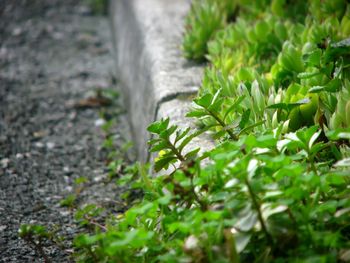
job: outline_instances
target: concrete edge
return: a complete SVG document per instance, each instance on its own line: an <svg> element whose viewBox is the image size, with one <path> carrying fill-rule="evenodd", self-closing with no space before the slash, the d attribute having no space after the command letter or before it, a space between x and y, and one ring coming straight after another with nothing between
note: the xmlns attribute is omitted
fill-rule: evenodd
<svg viewBox="0 0 350 263"><path fill-rule="evenodd" d="M184 117L191 103L191 97L196 94L201 83L203 68L184 59L181 52L181 47L184 19L190 7L190 0L111 0L109 8L117 78L121 87L126 107L129 113L131 128L138 158L142 163L150 160L147 142L151 137L146 129L150 123L161 118L169 117L171 121L181 127L194 127L193 120ZM204 134L201 139L197 139L189 145L188 150L199 147L203 150L207 150L213 147L213 142Z"/></svg>

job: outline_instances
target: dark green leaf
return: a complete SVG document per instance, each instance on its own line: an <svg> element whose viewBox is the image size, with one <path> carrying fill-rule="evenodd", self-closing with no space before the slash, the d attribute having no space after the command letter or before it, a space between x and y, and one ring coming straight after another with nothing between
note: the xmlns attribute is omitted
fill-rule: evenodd
<svg viewBox="0 0 350 263"><path fill-rule="evenodd" d="M166 141L163 141L153 146L150 150L150 152L157 152L161 150L167 149L169 145L168 144Z"/></svg>
<svg viewBox="0 0 350 263"><path fill-rule="evenodd" d="M311 87L308 91L310 93L317 93L321 92L325 90L325 86L315 86Z"/></svg>
<svg viewBox="0 0 350 263"><path fill-rule="evenodd" d="M185 158L188 159L194 159L197 155L200 150L200 148L196 148L196 149L189 152L185 155Z"/></svg>
<svg viewBox="0 0 350 263"><path fill-rule="evenodd" d="M182 151L187 144L193 140L193 138L197 137L201 134L205 132L211 128L211 126L208 126L189 135L184 139L183 140L178 148L180 152Z"/></svg>
<svg viewBox="0 0 350 263"><path fill-rule="evenodd" d="M325 85L325 90L329 92L336 92L340 90L342 86L342 81L339 79L334 79L327 83L326 87Z"/></svg>
<svg viewBox="0 0 350 263"><path fill-rule="evenodd" d="M169 165L169 164L174 163L177 159L174 155L170 155L172 156L161 157L157 160L156 161L154 166L154 170L157 172L158 172L164 168L167 169Z"/></svg>
<svg viewBox="0 0 350 263"><path fill-rule="evenodd" d="M248 110L244 111L241 117L241 119L239 125L239 126L242 130L246 125L248 123L251 111L249 108Z"/></svg>
<svg viewBox="0 0 350 263"><path fill-rule="evenodd" d="M169 122L169 118L165 119L163 119L159 121L157 121L148 126L147 130L152 133L159 134L168 127Z"/></svg>
<svg viewBox="0 0 350 263"><path fill-rule="evenodd" d="M194 101L197 105L202 106L202 107L207 109L210 105L212 101L213 97L214 96L209 93L206 94L199 98L194 100Z"/></svg>
<svg viewBox="0 0 350 263"><path fill-rule="evenodd" d="M321 59L322 55L322 51L321 49L317 49L311 52L311 53L307 55L306 62L309 66L319 66L320 64Z"/></svg>
<svg viewBox="0 0 350 263"><path fill-rule="evenodd" d="M200 118L208 115L208 113L204 110L198 109L194 109L192 110L185 115L187 117L191 117Z"/></svg>
<svg viewBox="0 0 350 263"><path fill-rule="evenodd" d="M245 98L246 96L244 95L242 96L241 96L235 101L233 103L226 111L224 116L223 121L225 121L227 117L230 112L237 109L237 108L240 104Z"/></svg>
<svg viewBox="0 0 350 263"><path fill-rule="evenodd" d="M321 74L320 72L303 72L301 73L300 73L296 76L300 79L308 79Z"/></svg>
<svg viewBox="0 0 350 263"><path fill-rule="evenodd" d="M176 135L174 144L175 144L187 135L191 129L189 126L187 129L183 130L178 130L176 133Z"/></svg>

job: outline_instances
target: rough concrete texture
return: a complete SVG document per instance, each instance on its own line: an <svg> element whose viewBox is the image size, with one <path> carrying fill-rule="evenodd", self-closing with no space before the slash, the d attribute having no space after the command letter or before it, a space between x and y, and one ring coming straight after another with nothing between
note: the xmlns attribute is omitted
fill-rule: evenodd
<svg viewBox="0 0 350 263"><path fill-rule="evenodd" d="M184 19L190 7L190 0L111 0L110 12L112 23L116 65L119 82L123 88L130 115L131 125L139 159L144 162L148 159L147 142L149 135L145 128L158 117L164 117L168 115L182 123L186 122L183 116L183 103L175 98L179 95L192 95L196 93L201 82L202 67L184 59L181 50L181 43L183 31ZM171 106L165 103L172 100Z"/></svg>

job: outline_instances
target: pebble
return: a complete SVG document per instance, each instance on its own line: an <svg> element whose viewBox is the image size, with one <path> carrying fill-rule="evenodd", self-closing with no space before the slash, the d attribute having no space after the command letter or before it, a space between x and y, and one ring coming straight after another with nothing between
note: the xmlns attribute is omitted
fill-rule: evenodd
<svg viewBox="0 0 350 263"><path fill-rule="evenodd" d="M12 32L13 37L14 36L18 36L22 33L22 29L19 27L15 28Z"/></svg>
<svg viewBox="0 0 350 263"><path fill-rule="evenodd" d="M44 144L41 142L36 142L35 145L35 147L40 148L44 148Z"/></svg>
<svg viewBox="0 0 350 263"><path fill-rule="evenodd" d="M55 40L59 40L63 39L64 35L62 32L54 32L52 35L52 36Z"/></svg>
<svg viewBox="0 0 350 263"><path fill-rule="evenodd" d="M68 176L73 174L73 172L68 166L64 166L63 168L63 172L67 175L68 175Z"/></svg>
<svg viewBox="0 0 350 263"><path fill-rule="evenodd" d="M17 159L22 159L24 157L23 154L19 153L17 153L16 156Z"/></svg>
<svg viewBox="0 0 350 263"><path fill-rule="evenodd" d="M47 142L46 145L46 147L50 150L54 148L55 147L55 143L51 142Z"/></svg>
<svg viewBox="0 0 350 263"><path fill-rule="evenodd" d="M68 216L72 213L68 210L63 210L65 211L60 211L60 214L64 217Z"/></svg>
<svg viewBox="0 0 350 263"><path fill-rule="evenodd" d="M73 187L71 186L66 186L65 189L67 192L72 192L73 191Z"/></svg>
<svg viewBox="0 0 350 263"><path fill-rule="evenodd" d="M95 126L98 127L103 126L101 125L105 124L105 120L100 118L101 119L97 119L95 122Z"/></svg>
<svg viewBox="0 0 350 263"><path fill-rule="evenodd" d="M2 169L3 168L7 168L9 163L10 163L10 160L7 158L5 158L1 160Z"/></svg>
<svg viewBox="0 0 350 263"><path fill-rule="evenodd" d="M43 137L47 135L47 131L43 130L39 131L37 131L33 133L33 135L35 138L39 138Z"/></svg>
<svg viewBox="0 0 350 263"><path fill-rule="evenodd" d="M94 177L93 180L93 181L97 183L101 182L104 178L104 176L102 175L98 175Z"/></svg>
<svg viewBox="0 0 350 263"><path fill-rule="evenodd" d="M77 112L75 111L70 113L68 118L71 120L75 120L77 116Z"/></svg>

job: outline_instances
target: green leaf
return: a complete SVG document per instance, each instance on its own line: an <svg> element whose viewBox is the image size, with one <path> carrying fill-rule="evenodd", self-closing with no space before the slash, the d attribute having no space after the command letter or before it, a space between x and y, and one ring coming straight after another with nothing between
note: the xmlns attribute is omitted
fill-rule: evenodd
<svg viewBox="0 0 350 263"><path fill-rule="evenodd" d="M310 66L319 66L320 64L321 59L322 55L322 51L321 49L317 49L315 50L308 54L308 55L306 59L306 63Z"/></svg>
<svg viewBox="0 0 350 263"><path fill-rule="evenodd" d="M227 131L225 130L220 130L214 134L213 137L214 140L217 140L221 138L227 134ZM219 124L218 126L220 126Z"/></svg>
<svg viewBox="0 0 350 263"><path fill-rule="evenodd" d="M296 133L297 138L303 143L305 147L304 149L309 149L310 144L309 144L312 139L312 143L316 140L320 133L320 131L318 132L316 131L320 128L317 126L312 126L312 127L300 130L299 129Z"/></svg>
<svg viewBox="0 0 350 263"><path fill-rule="evenodd" d="M153 123L148 126L147 130L152 133L159 134L167 128L169 123L169 118L165 119L163 119L159 121L157 121Z"/></svg>
<svg viewBox="0 0 350 263"><path fill-rule="evenodd" d="M113 255L119 251L119 250L123 250L127 247L130 246L134 248L140 248L144 246L147 242L149 240L154 236L154 232L150 231L147 231L143 229L133 229L127 232L124 232L124 237L120 239L109 244L107 248L106 247L106 252L111 255Z"/></svg>
<svg viewBox="0 0 350 263"><path fill-rule="evenodd" d="M252 210L247 210L242 215L241 214L239 219L236 223L235 226L238 230L246 232L251 230L256 224L258 221L258 217L256 212Z"/></svg>
<svg viewBox="0 0 350 263"><path fill-rule="evenodd" d="M159 137L163 139L167 139L176 131L178 127L175 125L172 126L167 129L165 129L159 133Z"/></svg>
<svg viewBox="0 0 350 263"><path fill-rule="evenodd" d="M220 98L216 99L215 103L212 103L208 108L208 110L212 112L219 113L221 110L223 103L224 99L223 98Z"/></svg>
<svg viewBox="0 0 350 263"><path fill-rule="evenodd" d="M171 156L167 156L159 158L155 163L154 168L155 171L158 172L164 168L167 169L169 165L170 164L176 162L177 158L173 155L169 155Z"/></svg>
<svg viewBox="0 0 350 263"><path fill-rule="evenodd" d="M213 97L212 101L211 102L211 106L215 104L219 98L219 96L222 90L222 88L221 88L217 90Z"/></svg>
<svg viewBox="0 0 350 263"><path fill-rule="evenodd" d="M304 72L300 73L296 76L300 79L308 79L316 76L322 74L319 72Z"/></svg>
<svg viewBox="0 0 350 263"><path fill-rule="evenodd" d="M287 210L288 208L288 207L284 205L280 205L271 203L263 203L261 207L263 219L266 220L271 216L278 213L281 213Z"/></svg>
<svg viewBox="0 0 350 263"><path fill-rule="evenodd" d="M341 129L331 130L326 132L326 136L331 140L336 140L345 139L350 140L350 128L345 128L347 129Z"/></svg>
<svg viewBox="0 0 350 263"><path fill-rule="evenodd" d="M350 167L350 158L347 158L343 159L334 164L335 167Z"/></svg>
<svg viewBox="0 0 350 263"><path fill-rule="evenodd" d="M265 121L263 120L261 121L260 121L251 125L248 126L242 129L239 133L239 135L243 134L252 129L265 123Z"/></svg>
<svg viewBox="0 0 350 263"><path fill-rule="evenodd" d="M212 101L213 97L213 95L209 93L206 94L201 97L197 99L194 99L194 102L198 105L206 109L209 107Z"/></svg>
<svg viewBox="0 0 350 263"><path fill-rule="evenodd" d="M166 141L164 141L157 143L157 144L152 147L151 146L150 152L157 152L168 148L169 145L168 144Z"/></svg>
<svg viewBox="0 0 350 263"><path fill-rule="evenodd" d="M345 40L339 42L328 46L326 50L324 55L325 61L326 63L337 60L338 58L343 57L349 55L349 43L350 43L349 39L345 39Z"/></svg>
<svg viewBox="0 0 350 263"><path fill-rule="evenodd" d="M248 123L251 111L249 108L248 110L244 111L241 117L241 119L239 125L239 126L242 130L246 125Z"/></svg>
<svg viewBox="0 0 350 263"><path fill-rule="evenodd" d="M332 79L330 82L329 81L325 87L325 90L329 92L337 92L341 89L342 85L342 81L339 79Z"/></svg>
<svg viewBox="0 0 350 263"><path fill-rule="evenodd" d="M311 149L314 143L317 139L321 133L321 130L320 130L316 132L315 131L312 135L309 140L309 144L308 145L309 149Z"/></svg>
<svg viewBox="0 0 350 263"><path fill-rule="evenodd" d="M195 158L200 150L200 148L197 148L187 153L185 156L186 159L195 159Z"/></svg>
<svg viewBox="0 0 350 263"><path fill-rule="evenodd" d="M175 144L187 135L191 129L189 126L187 129L183 130L178 130L176 133L176 135L174 143Z"/></svg>
<svg viewBox="0 0 350 263"><path fill-rule="evenodd" d="M188 234L193 228L191 222L176 222L167 225L168 231L171 233L175 233L173 232L179 231L184 234Z"/></svg>
<svg viewBox="0 0 350 263"><path fill-rule="evenodd" d="M178 148L179 151L181 152L187 144L191 142L194 138L199 136L201 134L205 132L211 128L211 126L206 126L208 127L205 127L189 135L185 138L183 140Z"/></svg>
<svg viewBox="0 0 350 263"><path fill-rule="evenodd" d="M100 239L101 241L102 235L100 234L95 235L81 234L83 235L78 235L74 240L74 244L79 247L80 246L84 247L89 246L96 244Z"/></svg>
<svg viewBox="0 0 350 263"><path fill-rule="evenodd" d="M233 111L234 109L235 111L240 104L246 97L245 95L242 96L238 97L234 102L226 111L224 115L223 121L225 121L229 113Z"/></svg>
<svg viewBox="0 0 350 263"><path fill-rule="evenodd" d="M329 184L339 186L346 184L346 176L343 176L345 175L338 172L334 171L335 172L331 172L326 175L326 179ZM348 175L350 174L349 172Z"/></svg>
<svg viewBox="0 0 350 263"><path fill-rule="evenodd" d="M310 93L317 93L321 92L325 90L325 86L315 86L311 87L308 91Z"/></svg>
<svg viewBox="0 0 350 263"><path fill-rule="evenodd" d="M258 143L258 146L262 148L270 148L275 147L277 143L277 139L272 134L268 134L266 135L258 136L256 139Z"/></svg>
<svg viewBox="0 0 350 263"><path fill-rule="evenodd" d="M310 101L310 99L309 98L305 98L293 103L279 103L270 105L266 108L271 109L282 109L286 111L287 112L289 112L296 107L297 107L304 104L308 104Z"/></svg>
<svg viewBox="0 0 350 263"><path fill-rule="evenodd" d="M162 196L161 198L157 199L157 202L162 205L167 205L171 202L172 198L172 196L168 194L169 195Z"/></svg>
<svg viewBox="0 0 350 263"><path fill-rule="evenodd" d="M251 239L252 235L253 234L241 232L235 230L233 231L234 233L235 243L237 252L240 253L245 249Z"/></svg>
<svg viewBox="0 0 350 263"><path fill-rule="evenodd" d="M192 110L185 115L186 117L190 117L199 118L209 115L208 114L205 110L199 109L194 109Z"/></svg>

